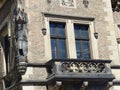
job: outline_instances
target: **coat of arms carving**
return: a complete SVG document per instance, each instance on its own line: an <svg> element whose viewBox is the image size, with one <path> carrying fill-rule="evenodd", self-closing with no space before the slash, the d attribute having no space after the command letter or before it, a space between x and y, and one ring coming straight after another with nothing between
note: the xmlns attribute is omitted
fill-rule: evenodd
<svg viewBox="0 0 120 90"><path fill-rule="evenodd" d="M74 7L75 5L75 0L61 0L61 5L63 6Z"/></svg>

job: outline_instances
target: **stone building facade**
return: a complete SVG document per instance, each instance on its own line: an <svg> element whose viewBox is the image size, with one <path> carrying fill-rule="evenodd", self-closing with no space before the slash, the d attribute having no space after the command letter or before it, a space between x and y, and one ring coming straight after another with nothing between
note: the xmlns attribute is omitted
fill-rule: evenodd
<svg viewBox="0 0 120 90"><path fill-rule="evenodd" d="M0 0L0 90L119 90L120 88L120 69L120 8L120 0Z"/></svg>

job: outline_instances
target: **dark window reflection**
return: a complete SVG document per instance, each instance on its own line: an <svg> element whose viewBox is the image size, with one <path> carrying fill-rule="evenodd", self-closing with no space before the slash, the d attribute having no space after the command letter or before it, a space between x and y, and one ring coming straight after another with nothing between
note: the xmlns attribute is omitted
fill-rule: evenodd
<svg viewBox="0 0 120 90"><path fill-rule="evenodd" d="M66 43L65 28L65 23L62 23L50 22L50 28L51 42L52 54L52 58L67 58L66 47Z"/></svg>
<svg viewBox="0 0 120 90"><path fill-rule="evenodd" d="M76 48L77 58L82 59L90 59L90 51L89 40L88 29L88 25L83 25L75 24L74 27L75 38L76 44Z"/></svg>

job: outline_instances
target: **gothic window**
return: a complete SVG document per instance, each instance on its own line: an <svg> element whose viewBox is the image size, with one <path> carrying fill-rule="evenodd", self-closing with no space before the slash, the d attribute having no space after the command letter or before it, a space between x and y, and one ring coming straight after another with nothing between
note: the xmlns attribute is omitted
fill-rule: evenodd
<svg viewBox="0 0 120 90"><path fill-rule="evenodd" d="M65 27L65 23L50 22L50 29L51 43L51 47L52 51L51 49L52 53L52 58L67 58L66 43Z"/></svg>
<svg viewBox="0 0 120 90"><path fill-rule="evenodd" d="M75 36L76 50L77 58L82 59L90 59L90 54L89 41L88 28L88 27L89 26L85 25L74 24L74 30Z"/></svg>

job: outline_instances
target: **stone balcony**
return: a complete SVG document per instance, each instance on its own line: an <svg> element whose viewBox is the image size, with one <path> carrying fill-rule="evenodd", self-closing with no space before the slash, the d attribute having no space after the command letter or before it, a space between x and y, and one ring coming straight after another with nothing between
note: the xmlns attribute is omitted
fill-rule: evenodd
<svg viewBox="0 0 120 90"><path fill-rule="evenodd" d="M114 78L113 73L112 75L110 65L111 61L109 60L87 60L71 59L53 59L46 63L47 67L48 74L48 78L47 78L49 82L49 83L53 83L55 80L55 82L58 81L66 82L69 81L69 82L71 81L80 82L78 83L86 81L94 83L94 82L96 83L100 83L100 82L108 84L108 82L111 82Z"/></svg>

